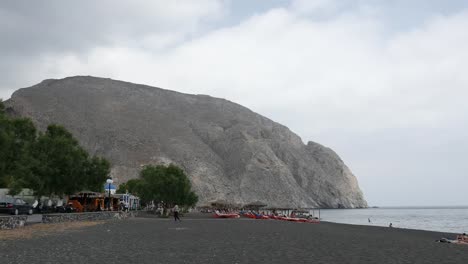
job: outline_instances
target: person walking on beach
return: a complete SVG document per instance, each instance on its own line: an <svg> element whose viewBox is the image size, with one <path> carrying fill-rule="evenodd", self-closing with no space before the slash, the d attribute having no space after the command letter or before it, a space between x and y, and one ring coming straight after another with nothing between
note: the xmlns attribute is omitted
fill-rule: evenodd
<svg viewBox="0 0 468 264"><path fill-rule="evenodd" d="M178 205L175 205L173 209L174 219L174 221L178 221L177 220L181 221L181 219L179 217L179 209Z"/></svg>
<svg viewBox="0 0 468 264"><path fill-rule="evenodd" d="M392 228L393 226L391 222L389 225L389 228Z"/></svg>

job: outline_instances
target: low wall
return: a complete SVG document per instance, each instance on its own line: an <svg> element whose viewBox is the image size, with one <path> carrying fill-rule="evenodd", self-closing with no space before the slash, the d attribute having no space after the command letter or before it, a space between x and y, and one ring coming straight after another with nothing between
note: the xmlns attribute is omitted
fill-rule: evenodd
<svg viewBox="0 0 468 264"><path fill-rule="evenodd" d="M27 218L27 216L23 215L21 216L0 216L0 230L3 229L12 229L24 226L26 222Z"/></svg>
<svg viewBox="0 0 468 264"><path fill-rule="evenodd" d="M73 222L76 221L94 221L101 220L118 219L122 219L134 216L133 214L124 212L86 212L84 213L70 213L50 214L46 214L42 215L42 222L45 223Z"/></svg>

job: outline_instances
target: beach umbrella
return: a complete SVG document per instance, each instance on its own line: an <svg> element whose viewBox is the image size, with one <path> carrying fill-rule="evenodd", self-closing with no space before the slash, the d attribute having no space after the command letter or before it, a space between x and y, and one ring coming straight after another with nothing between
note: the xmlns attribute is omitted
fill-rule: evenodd
<svg viewBox="0 0 468 264"><path fill-rule="evenodd" d="M197 210L201 211L202 212L211 212L211 211L213 208L214 207L210 204L202 204L204 205L197 206Z"/></svg>
<svg viewBox="0 0 468 264"><path fill-rule="evenodd" d="M208 203L209 204L202 204L204 205L197 206L197 209L201 210L212 209L213 207L212 205Z"/></svg>
<svg viewBox="0 0 468 264"><path fill-rule="evenodd" d="M210 202L210 205L215 208L222 209L228 208L232 206L232 204L225 200L220 199L218 200L217 200Z"/></svg>
<svg viewBox="0 0 468 264"><path fill-rule="evenodd" d="M241 209L243 207L242 203L233 203L232 205L234 209Z"/></svg>
<svg viewBox="0 0 468 264"><path fill-rule="evenodd" d="M254 201L256 202L252 202L248 204L244 205L244 208L248 209L252 209L257 210L260 208L265 207L268 205L260 201Z"/></svg>

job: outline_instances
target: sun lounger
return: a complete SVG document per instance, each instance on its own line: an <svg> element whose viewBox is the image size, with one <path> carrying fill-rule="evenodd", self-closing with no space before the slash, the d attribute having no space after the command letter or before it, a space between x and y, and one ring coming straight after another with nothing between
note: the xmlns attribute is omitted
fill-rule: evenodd
<svg viewBox="0 0 468 264"><path fill-rule="evenodd" d="M240 217L239 214L235 213L215 213L214 217L217 218L238 218Z"/></svg>

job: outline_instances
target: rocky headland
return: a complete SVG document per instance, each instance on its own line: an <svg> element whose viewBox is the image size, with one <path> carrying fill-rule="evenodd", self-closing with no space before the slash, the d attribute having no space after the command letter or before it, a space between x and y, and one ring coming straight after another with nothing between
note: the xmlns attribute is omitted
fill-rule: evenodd
<svg viewBox="0 0 468 264"><path fill-rule="evenodd" d="M16 91L6 103L8 113L17 116L29 117L43 130L48 124L55 123L65 126L91 154L101 155L110 160L112 165L112 175L120 182L137 177L141 167L147 164L177 164L187 171L201 204L218 199L224 199L239 203L246 203L259 200L271 206L288 207L358 208L367 206L355 176L334 151L315 142L304 144L301 138L284 126L230 101L203 95L185 94L153 87L108 79L85 76L78 76L58 80L50 79L33 86Z"/></svg>

